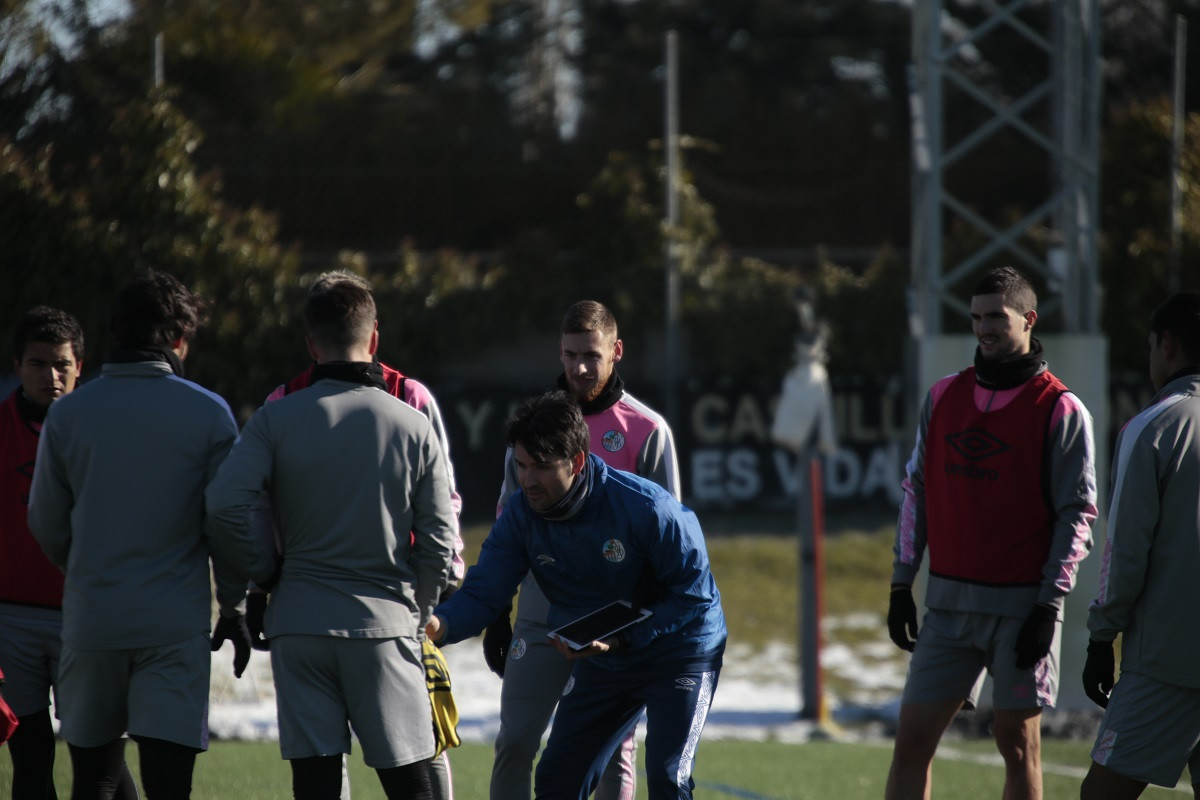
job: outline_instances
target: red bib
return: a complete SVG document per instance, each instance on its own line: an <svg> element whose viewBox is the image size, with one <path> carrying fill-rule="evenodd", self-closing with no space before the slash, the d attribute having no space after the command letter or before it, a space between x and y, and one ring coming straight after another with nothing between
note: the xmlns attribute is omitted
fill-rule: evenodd
<svg viewBox="0 0 1200 800"><path fill-rule="evenodd" d="M951 383L934 410L929 426L924 465L926 522L931 575L993 585L1040 585L1052 535L1053 511L1047 504L1044 480L1044 449L1050 419L1059 395L1068 389L1047 371L1031 379L1009 403L999 410L979 411L974 401L975 369L965 369Z"/></svg>
<svg viewBox="0 0 1200 800"><path fill-rule="evenodd" d="M29 531L27 523L27 509L40 428L21 415L16 399L17 388L0 406L0 602L61 608L64 579L62 572L49 561Z"/></svg>

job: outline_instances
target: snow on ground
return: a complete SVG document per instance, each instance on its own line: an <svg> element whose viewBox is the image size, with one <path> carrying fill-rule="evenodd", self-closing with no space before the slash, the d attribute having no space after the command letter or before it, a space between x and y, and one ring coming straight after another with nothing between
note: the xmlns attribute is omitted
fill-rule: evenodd
<svg viewBox="0 0 1200 800"><path fill-rule="evenodd" d="M777 643L757 652L734 643L727 652L704 738L799 741L830 731L832 726L799 720L801 691L796 652L792 647ZM853 727L858 735L874 735L894 720L906 662L897 659L894 647L880 630L879 619L870 615L853 615L825 620L826 636L836 641L822 649L822 664L827 674L836 673L844 698L824 692L833 722ZM213 655L209 727L214 739L277 739L277 728L274 693L268 653L255 652L242 679L233 679L229 646ZM444 649L451 672L453 691L460 715L459 734L466 741L486 743L493 741L498 728L501 681L486 668L477 638ZM878 632L882 639L868 638L853 647L837 643L833 633L843 628L867 628Z"/></svg>

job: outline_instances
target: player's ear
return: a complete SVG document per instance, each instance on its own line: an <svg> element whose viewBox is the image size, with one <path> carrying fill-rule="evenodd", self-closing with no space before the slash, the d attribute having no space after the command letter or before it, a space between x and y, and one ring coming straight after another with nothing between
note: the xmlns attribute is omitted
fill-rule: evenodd
<svg viewBox="0 0 1200 800"><path fill-rule="evenodd" d="M622 340L618 338L615 342L613 348L613 359L614 363L621 360L623 353L623 344Z"/></svg>
<svg viewBox="0 0 1200 800"><path fill-rule="evenodd" d="M581 473L587 460L587 453L583 451L579 451L572 459L572 471L573 475L577 475Z"/></svg>

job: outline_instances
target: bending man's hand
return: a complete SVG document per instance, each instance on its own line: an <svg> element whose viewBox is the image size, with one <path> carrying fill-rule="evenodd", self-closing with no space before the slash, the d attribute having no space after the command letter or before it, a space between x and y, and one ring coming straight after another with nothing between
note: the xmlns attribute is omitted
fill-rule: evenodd
<svg viewBox="0 0 1200 800"><path fill-rule="evenodd" d="M572 649L559 637L555 636L550 639L558 651L569 660L574 660L591 657L616 650L619 640L615 637L609 639L593 641L587 648L577 651Z"/></svg>
<svg viewBox="0 0 1200 800"><path fill-rule="evenodd" d="M1087 649L1087 655L1082 675L1086 696L1102 708L1107 708L1110 693L1115 683L1115 660L1113 643L1090 640Z"/></svg>
<svg viewBox="0 0 1200 800"><path fill-rule="evenodd" d="M233 644L234 652L233 669L235 677L240 678L245 670L251 655L251 637L243 614L237 614L231 617L219 615L217 623L213 631L210 644L212 653L218 651L227 639Z"/></svg>
<svg viewBox="0 0 1200 800"><path fill-rule="evenodd" d="M913 652L918 631L916 607L913 598L911 586L900 584L892 586L887 617L887 624L889 636L896 646L909 652Z"/></svg>
<svg viewBox="0 0 1200 800"><path fill-rule="evenodd" d="M442 619L436 615L432 615L425 628L427 638L432 642L436 643L441 639L444 634L445 625Z"/></svg>

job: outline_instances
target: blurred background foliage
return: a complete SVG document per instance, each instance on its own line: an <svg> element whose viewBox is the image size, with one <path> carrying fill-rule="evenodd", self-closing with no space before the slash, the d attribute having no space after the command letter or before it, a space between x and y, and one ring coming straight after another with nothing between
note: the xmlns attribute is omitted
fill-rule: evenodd
<svg viewBox="0 0 1200 800"><path fill-rule="evenodd" d="M379 292L386 358L433 382L447 365L553 329L566 304L589 295L612 305L627 337L647 342L663 336L665 244L678 248L687 375L777 380L792 358L795 288L809 286L833 332L829 345L833 373L897 373L904 342L910 171L907 73L911 46L907 6L868 0L357 0L323 4L233 0L128 0L2 0L0 19L0 262L8 290L0 295L0 327L40 301L76 312L90 334L88 357L97 362L106 347L107 307L114 290L136 269L168 269L214 299L213 316L188 363L193 375L239 404L252 403L305 359L297 313L307 279L338 264L370 276ZM1103 4L1106 110L1103 141L1103 320L1115 371L1143 371L1145 319L1165 293L1168 238L1171 44L1174 13L1192 13L1186 0L1112 0ZM963 165L953 179L975 187L993 217L1019 215L1043 191L1047 168L1001 146L1000 155ZM679 31L684 174L681 223L672 230L663 225L663 35ZM1199 118L1190 114L1183 178L1185 288L1196 288ZM1032 69L1001 53L973 66L982 80ZM949 3L953 22L972 24L972 3ZM973 233L949 230L947 248L967 247ZM154 82L155 41L162 41L163 85ZM1189 99L1200 84L1200 68L1189 66Z"/></svg>

